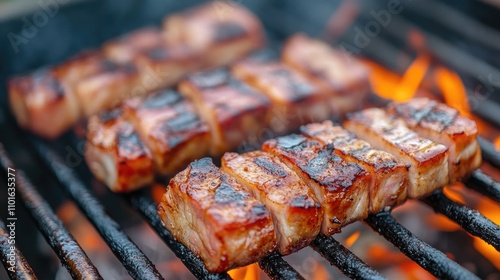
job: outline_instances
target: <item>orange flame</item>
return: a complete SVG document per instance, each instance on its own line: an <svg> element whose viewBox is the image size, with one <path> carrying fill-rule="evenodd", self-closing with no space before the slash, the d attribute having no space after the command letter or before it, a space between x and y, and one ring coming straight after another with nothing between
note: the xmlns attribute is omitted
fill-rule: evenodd
<svg viewBox="0 0 500 280"><path fill-rule="evenodd" d="M500 136L496 138L494 142L495 149L498 151L500 151Z"/></svg>
<svg viewBox="0 0 500 280"><path fill-rule="evenodd" d="M160 184L154 184L151 189L151 193L154 201L158 204L161 202L162 198L166 191L166 189L164 185Z"/></svg>
<svg viewBox="0 0 500 280"><path fill-rule="evenodd" d="M345 246L349 248L350 247L357 241L360 235L360 231L356 231L348 237L346 238L345 242Z"/></svg>
<svg viewBox="0 0 500 280"><path fill-rule="evenodd" d="M230 270L228 273L231 278L237 280L258 280L260 279L259 268L257 263L254 263L247 266Z"/></svg>
<svg viewBox="0 0 500 280"><path fill-rule="evenodd" d="M327 270L324 265L320 262L318 262L318 266L315 268L314 273L312 279L319 280L324 280L331 279L329 272Z"/></svg>
<svg viewBox="0 0 500 280"><path fill-rule="evenodd" d="M492 246L481 239L474 236L474 241L473 243L475 248L485 257L498 269L500 269L500 253ZM500 225L500 207L495 203L487 199L482 199L477 206L477 209L485 216L496 224Z"/></svg>
<svg viewBox="0 0 500 280"><path fill-rule="evenodd" d="M441 90L447 104L452 107L456 109L463 115L470 118L470 107L468 102L467 93L461 79L459 75L443 67L438 67L435 71L435 77L437 84Z"/></svg>
<svg viewBox="0 0 500 280"><path fill-rule="evenodd" d="M370 76L370 82L375 93L382 97L392 99L400 102L405 101L413 97L417 91L430 65L430 57L427 55L419 55L412 63L401 77L395 73L388 70L373 62L364 60L364 63L371 69Z"/></svg>

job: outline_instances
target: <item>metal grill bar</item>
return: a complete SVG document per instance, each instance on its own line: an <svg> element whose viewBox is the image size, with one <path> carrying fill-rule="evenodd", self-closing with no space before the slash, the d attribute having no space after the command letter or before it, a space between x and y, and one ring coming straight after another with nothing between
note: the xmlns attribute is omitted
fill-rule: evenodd
<svg viewBox="0 0 500 280"><path fill-rule="evenodd" d="M332 237L328 237L321 235L319 235L311 246L313 249L319 253L333 265L337 267L346 275L352 278L359 279L385 279L384 277L370 267L336 240Z"/></svg>
<svg viewBox="0 0 500 280"><path fill-rule="evenodd" d="M16 170L16 190L21 196L23 203L30 213L37 226L42 233L49 244L57 255L72 277L80 279L102 279L99 273L85 253L73 237L66 229L61 221L27 178L22 170ZM2 144L0 144L0 164L5 172L9 168L16 168L8 156Z"/></svg>
<svg viewBox="0 0 500 280"><path fill-rule="evenodd" d="M494 200L498 203L500 203L500 183L496 182L492 178L485 174L481 170L477 170L472 173L470 178L466 181L465 185L470 188Z"/></svg>
<svg viewBox="0 0 500 280"><path fill-rule="evenodd" d="M30 266L27 262L20 250L15 246L13 244L9 244L9 235L7 230L3 221L0 220L0 244L1 260L8 274L11 279L32 279L36 280L37 278ZM11 260L10 259L9 254L13 253L13 260L15 271L8 270L12 266L7 262ZM12 252L10 249L12 245L15 248Z"/></svg>
<svg viewBox="0 0 500 280"><path fill-rule="evenodd" d="M496 168L500 169L500 152L496 151L494 144L479 136L477 138L479 145L480 145L483 158L486 161Z"/></svg>
<svg viewBox="0 0 500 280"><path fill-rule="evenodd" d="M260 261L259 260L259 265L264 272L272 279L282 279L284 280L295 279L299 280L304 279L297 271L278 254L273 254L266 257Z"/></svg>
<svg viewBox="0 0 500 280"><path fill-rule="evenodd" d="M143 192L125 195L128 201L132 206L134 208L140 212L150 225L159 235L174 253L198 279L231 279L227 273L215 274L210 274L206 269L202 261L198 258L186 247L181 243L176 241L168 230L164 228L157 213L156 205L150 196L144 193L144 190Z"/></svg>
<svg viewBox="0 0 500 280"><path fill-rule="evenodd" d="M56 176L60 183L70 196L99 232L115 255L125 267L130 275L135 279L142 279L146 280L157 279L163 279L152 263L137 246L129 238L117 223L107 215L104 208L95 197L77 177L75 173L72 169L65 165L64 161L59 157L48 147L36 139L31 139L41 158Z"/></svg>
<svg viewBox="0 0 500 280"><path fill-rule="evenodd" d="M500 227L485 217L480 213L478 211L456 203L451 200L440 191L439 191L423 199L424 202L430 206L436 211L441 213L457 223L472 235L479 237L496 248L497 251L500 251Z"/></svg>
<svg viewBox="0 0 500 280"><path fill-rule="evenodd" d="M387 212L383 212L378 214L370 216L364 221L376 231L393 244L402 252L411 259L438 278L453 279L479 279L479 278L455 262L446 257L446 255L421 240L400 224Z"/></svg>

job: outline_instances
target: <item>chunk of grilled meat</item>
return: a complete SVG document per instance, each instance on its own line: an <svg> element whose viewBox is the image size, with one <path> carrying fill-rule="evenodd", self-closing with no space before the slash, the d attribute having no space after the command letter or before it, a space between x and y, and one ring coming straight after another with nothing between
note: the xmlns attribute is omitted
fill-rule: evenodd
<svg viewBox="0 0 500 280"><path fill-rule="evenodd" d="M335 154L332 144L324 146L317 141L308 139L301 135L292 134L267 141L263 144L263 150L277 156L301 177L314 191L324 211L324 216L322 224L322 231L326 236L338 232L342 227L350 223L367 217L369 208L369 198L370 174L357 163L347 162Z"/></svg>
<svg viewBox="0 0 500 280"><path fill-rule="evenodd" d="M166 41L170 44L179 44L184 45L204 55L200 57L205 65L212 67L225 65L237 59L262 46L264 42L264 31L257 17L245 8L235 3L219 2L206 4L165 18L163 28Z"/></svg>
<svg viewBox="0 0 500 280"><path fill-rule="evenodd" d="M329 104L330 100L328 94L324 92L312 83L307 80L303 75L286 65L280 62L265 62L254 59L249 59L236 63L232 68L232 73L252 86L265 93L270 98L273 103L273 109L271 123L271 128L278 133L295 130L302 124L328 118L332 113Z"/></svg>
<svg viewBox="0 0 500 280"><path fill-rule="evenodd" d="M271 217L264 205L256 200L254 196L227 174L223 174L212 162L210 158L204 158L193 162L183 171L172 178L158 208L158 213L164 225L172 234L176 238L202 259L210 272L221 272L233 268L250 264L257 261L274 250L276 246L275 233Z"/></svg>
<svg viewBox="0 0 500 280"><path fill-rule="evenodd" d="M110 40L103 45L102 49L106 57L110 60L119 63L123 63L132 62L135 57L140 53L150 49L164 45L164 40L161 29L154 27L145 27L126 34L116 39Z"/></svg>
<svg viewBox="0 0 500 280"><path fill-rule="evenodd" d="M19 125L23 128L31 131L43 137L51 139L55 138L66 130L78 120L80 111L76 97L71 89L71 86L65 83L50 69L41 69L27 76L16 77L10 80L8 84L9 92L9 101L11 109Z"/></svg>
<svg viewBox="0 0 500 280"><path fill-rule="evenodd" d="M138 98L131 99L126 102L124 108L127 118L134 126L142 139L151 152L155 161L156 171L162 175L169 175L179 171L186 167L189 162L202 157L208 153L208 149L210 145L210 137L208 127L204 122L200 120L191 103L174 90L165 90L152 94L144 99Z"/></svg>
<svg viewBox="0 0 500 280"><path fill-rule="evenodd" d="M370 213L376 213L381 211L385 208L402 203L406 198L407 170L406 165L391 154L380 150L375 149L367 142L356 138L354 134L349 132L340 126L334 126L329 120L322 123L314 123L301 127L301 132L308 137L320 142L324 145L328 144L332 144L337 155L349 162L355 162L370 172L371 179L370 194Z"/></svg>
<svg viewBox="0 0 500 280"><path fill-rule="evenodd" d="M88 165L93 174L100 180L104 182L113 192L127 192L147 184L152 183L154 179L153 162L149 150L143 145L133 127L123 119L121 110L117 109L94 116L89 119L87 139L85 150L85 158Z"/></svg>
<svg viewBox="0 0 500 280"><path fill-rule="evenodd" d="M134 95L144 95L145 93L164 88L168 86L172 86L188 73L201 68L202 67L198 55L189 48L184 45L177 44L175 45L160 45L137 53L132 62L137 66L140 76L140 86Z"/></svg>
<svg viewBox="0 0 500 280"><path fill-rule="evenodd" d="M103 60L100 64L101 68L99 72L78 81L75 86L75 90L81 107L84 114L87 118L103 110L111 109L119 105L125 98L130 97L132 93L140 92L136 87L140 88L139 81L139 75L136 67L131 64L117 64L108 60Z"/></svg>
<svg viewBox="0 0 500 280"><path fill-rule="evenodd" d="M75 93L75 86L77 81L84 78L99 72L101 68L102 54L97 51L88 51L73 57L61 64L48 68L38 70L29 75L17 77L10 80L8 84L9 90L9 98L12 110L20 126L47 138L54 138L58 136L66 130L80 118L80 112L79 103Z"/></svg>
<svg viewBox="0 0 500 280"><path fill-rule="evenodd" d="M478 133L476 123L472 120L460 115L458 111L441 103L425 98L416 98L404 103L391 103L388 107L389 114L399 117L411 128L423 136L448 147L449 151L448 166L450 182L460 181L469 175L472 171L480 166L481 162L481 151L476 139Z"/></svg>
<svg viewBox="0 0 500 280"><path fill-rule="evenodd" d="M311 38L303 34L297 34L290 37L285 44L282 53L282 58L284 62L303 74L324 92L331 94L330 104L333 109L336 116L341 116L348 112L358 109L368 95L370 88L368 76L368 70L364 65L351 55L343 51L334 49L325 43Z"/></svg>
<svg viewBox="0 0 500 280"><path fill-rule="evenodd" d="M306 246L313 241L319 232L323 216L322 210L312 190L290 169L275 156L261 151L255 151L243 154L227 153L222 157L222 170L233 177L249 191L256 196L258 200L265 204L272 216L277 238L280 253L286 255L294 252Z"/></svg>
<svg viewBox="0 0 500 280"><path fill-rule="evenodd" d="M376 148L381 149L396 155L408 165L409 169L409 184L407 188L409 198L418 198L429 194L436 189L442 187L448 183L448 150L444 145L438 144L428 139L420 137L418 134L408 128L402 120L396 119L389 116L384 110L377 108L371 108L348 115L348 119L344 123L345 128L353 132L360 138L368 142Z"/></svg>
<svg viewBox="0 0 500 280"><path fill-rule="evenodd" d="M235 148L242 142L250 136L257 135L266 125L270 103L266 96L233 77L224 68L197 73L190 75L180 83L179 88L181 93L194 102L195 107L201 116L208 124L212 133L211 152L212 155L220 155L224 152Z"/></svg>

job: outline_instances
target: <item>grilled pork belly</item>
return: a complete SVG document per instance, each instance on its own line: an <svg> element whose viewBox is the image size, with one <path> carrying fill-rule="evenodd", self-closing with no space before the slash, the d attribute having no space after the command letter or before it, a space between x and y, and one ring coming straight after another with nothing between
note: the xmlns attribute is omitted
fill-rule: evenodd
<svg viewBox="0 0 500 280"><path fill-rule="evenodd" d="M209 3L172 16L166 17L163 28L166 41L170 44L179 44L184 45L204 55L201 58L205 65L212 67L225 65L239 58L260 47L264 44L264 32L259 20L255 15L238 4L219 1L213 3Z"/></svg>
<svg viewBox="0 0 500 280"><path fill-rule="evenodd" d="M235 64L232 69L232 73L252 86L265 93L271 100L273 104L273 109L271 123L271 128L276 132L280 133L296 129L302 124L328 118L331 114L331 109L329 105L330 100L328 95L312 83L307 80L303 75L286 65L278 61L272 62L265 62L254 59L248 59Z"/></svg>
<svg viewBox="0 0 500 280"><path fill-rule="evenodd" d="M329 120L322 123L314 123L301 127L301 132L308 137L320 142L322 145L332 144L336 154L348 162L354 162L358 164L368 171L371 177L370 196L370 213L376 213L381 211L385 208L402 203L406 198L407 170L406 165L391 154L383 151L372 148L368 142L357 139L354 134L349 132L340 126L334 126Z"/></svg>
<svg viewBox="0 0 500 280"><path fill-rule="evenodd" d="M184 45L177 44L175 45L160 45L137 53L132 62L139 68L140 80L139 86L133 94L136 96L144 95L145 93L171 86L177 82L189 72L196 70L201 68L200 60L197 54Z"/></svg>
<svg viewBox="0 0 500 280"><path fill-rule="evenodd" d="M306 246L313 241L319 232L323 216L323 212L312 190L290 169L275 156L261 151L255 151L243 154L227 153L222 157L222 171L233 177L249 191L256 196L258 200L265 204L272 216L277 238L280 253L286 255L294 252Z"/></svg>
<svg viewBox="0 0 500 280"><path fill-rule="evenodd" d="M271 216L263 204L257 201L253 195L249 192L233 178L221 172L212 162L210 158L204 158L193 162L183 171L172 178L158 208L158 213L164 225L172 234L176 238L202 259L210 272L221 272L232 268L246 265L257 261L274 250L276 246L275 234Z"/></svg>
<svg viewBox="0 0 500 280"><path fill-rule="evenodd" d="M152 94L144 99L136 98L127 101L124 106L127 118L133 124L144 143L148 147L152 154L155 161L156 171L162 175L168 175L181 170L186 167L189 162L202 157L208 153L208 149L210 145L210 137L208 127L204 122L200 120L191 103L174 90L165 90Z"/></svg>
<svg viewBox="0 0 500 280"><path fill-rule="evenodd" d="M137 88L139 83L139 75L136 67L130 64L117 64L108 60L103 60L100 64L100 71L88 77L79 80L75 85L75 89L80 105L85 116L89 117L103 110L107 110L118 106L125 98L130 97L133 92L137 92Z"/></svg>
<svg viewBox="0 0 500 280"><path fill-rule="evenodd" d="M317 141L308 139L301 135L293 134L266 141L263 145L263 150L277 156L301 177L314 191L324 211L324 216L322 224L322 231L326 236L338 232L342 227L350 223L367 217L369 208L369 190L371 179L369 173L358 164L354 162L347 162L335 154L332 144L324 146Z"/></svg>
<svg viewBox="0 0 500 280"><path fill-rule="evenodd" d="M130 62L141 52L160 46L164 45L164 39L161 30L155 27L146 27L133 31L122 36L107 42L103 45L102 49L106 57L110 60L119 63L125 63Z"/></svg>
<svg viewBox="0 0 500 280"><path fill-rule="evenodd" d="M121 109L117 109L94 116L89 119L87 139L85 150L85 158L88 165L93 174L100 180L104 182L113 192L127 192L153 182L154 178L153 163L149 150L143 145L134 129L132 125L123 120Z"/></svg>
<svg viewBox="0 0 500 280"><path fill-rule="evenodd" d="M8 84L9 92L9 100L11 109L19 125L43 137L51 139L55 138L66 130L78 120L80 112L78 102L70 84L66 83L51 69L43 69L35 72L30 75L17 77L10 80Z"/></svg>
<svg viewBox="0 0 500 280"><path fill-rule="evenodd" d="M196 73L189 76L179 84L179 89L181 93L194 102L197 111L209 126L212 133L211 150L212 155L220 155L224 152L235 148L248 138L254 136L258 135L261 130L266 127L270 103L266 96L248 86L230 75L226 69L217 69L208 71Z"/></svg>
<svg viewBox="0 0 500 280"><path fill-rule="evenodd" d="M369 92L370 86L368 76L368 69L359 61L351 55L345 52L334 49L325 43L311 38L303 34L297 34L289 38L285 44L282 53L282 58L284 62L303 74L324 92L328 92L332 97L330 100L330 104L333 109L336 116L341 116L348 112L358 109Z"/></svg>
<svg viewBox="0 0 500 280"><path fill-rule="evenodd" d="M360 138L368 142L376 148L384 150L397 156L409 166L409 184L407 188L409 198L418 198L429 194L436 189L442 187L448 183L448 150L444 145L438 144L428 139L420 137L418 134L408 128L402 120L396 119L389 116L384 110L377 108L371 108L348 115L348 119L344 123L345 128L353 132Z"/></svg>
<svg viewBox="0 0 500 280"><path fill-rule="evenodd" d="M474 121L460 115L458 111L441 103L425 98L416 98L404 103L391 103L388 107L389 114L399 117L411 128L423 136L448 147L449 151L448 166L450 182L460 181L469 175L472 171L480 166L481 162L481 152L476 139L478 133L476 124Z"/></svg>

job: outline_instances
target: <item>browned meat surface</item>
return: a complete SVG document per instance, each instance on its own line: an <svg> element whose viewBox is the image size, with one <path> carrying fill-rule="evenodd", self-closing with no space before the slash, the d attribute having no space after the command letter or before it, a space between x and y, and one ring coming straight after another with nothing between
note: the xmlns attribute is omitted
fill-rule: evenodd
<svg viewBox="0 0 500 280"><path fill-rule="evenodd" d="M193 101L197 111L209 126L212 134L211 149L211 155L220 155L227 151L232 150L241 144L245 140L250 137L255 137L266 127L270 103L266 96L231 76L225 69L217 69L190 75L180 83L179 88L180 92L188 98Z"/></svg>
<svg viewBox="0 0 500 280"><path fill-rule="evenodd" d="M59 65L44 69L40 69L29 75L16 77L10 80L8 84L9 90L9 99L12 110L20 126L30 130L46 138L54 138L58 136L72 125L79 119L81 114L78 100L75 94L75 86L77 81L84 78L99 72L101 68L102 54L97 51L88 51L69 59L65 62Z"/></svg>
<svg viewBox="0 0 500 280"><path fill-rule="evenodd" d="M370 172L371 179L370 194L370 212L375 213L380 211L388 207L402 203L406 198L407 170L406 165L391 154L380 150L375 149L367 142L356 138L354 134L349 132L340 126L335 126L329 120L322 123L314 123L302 127L301 132L305 135L319 142L324 145L328 144L332 144L337 155L349 162L355 162Z"/></svg>
<svg viewBox="0 0 500 280"><path fill-rule="evenodd" d="M173 90L165 90L152 94L144 99L136 98L129 101L124 105L127 118L133 124L144 143L152 153L154 159L157 172L163 175L170 175L185 168L189 162L202 157L206 155L210 146L210 137L208 127L204 122L200 120L191 102L188 101L177 92Z"/></svg>
<svg viewBox="0 0 500 280"><path fill-rule="evenodd" d="M298 175L279 160L276 156L260 151L255 151L243 154L227 153L222 157L222 170L233 177L249 191L256 196L258 200L265 204L272 216L277 238L280 253L286 255L294 252L306 246L313 241L319 232L323 216L323 212L313 192L301 179Z"/></svg>
<svg viewBox="0 0 500 280"><path fill-rule="evenodd" d="M266 141L263 145L263 150L277 156L301 177L314 191L324 211L322 230L323 234L330 235L340 231L341 227L353 222L367 217L369 208L369 189L371 180L369 173L358 164L353 162L347 162L335 154L332 144L324 146L317 141L308 139L301 135L293 134Z"/></svg>
<svg viewBox="0 0 500 280"><path fill-rule="evenodd" d="M301 74L283 63L275 61L269 62L264 62L253 59L248 59L235 64L232 69L233 74L264 93L270 98L273 104L273 108L271 122L271 128L278 133L295 130L302 124L310 122L323 120L329 117L332 113L329 104L329 95L309 81Z"/></svg>
<svg viewBox="0 0 500 280"><path fill-rule="evenodd" d="M189 72L202 68L199 56L188 47L184 45L177 44L168 46L162 45L148 49L136 54L132 62L137 66L140 75L139 86L134 89L133 96L141 96L149 92L167 87L173 85Z"/></svg>
<svg viewBox="0 0 500 280"><path fill-rule="evenodd" d="M179 44L184 45L203 54L200 58L205 65L212 67L225 65L237 59L262 46L264 42L264 32L259 20L255 15L243 7L235 3L220 1L210 3L167 17L164 22L163 28L166 41L170 44Z"/></svg>
<svg viewBox="0 0 500 280"><path fill-rule="evenodd" d="M145 27L126 34L116 39L111 40L105 43L102 48L105 55L109 60L119 63L124 63L131 62L136 56L140 52L160 46L164 44L164 40L161 29L154 27Z"/></svg>
<svg viewBox="0 0 500 280"><path fill-rule="evenodd" d="M411 128L423 136L430 139L435 142L445 145L449 150L448 166L450 183L462 180L466 177L481 164L481 152L476 139L478 133L476 123L472 120L460 115L458 111L441 103L425 98L416 98L404 103L393 103L388 106L388 110L389 114L399 117Z"/></svg>
<svg viewBox="0 0 500 280"><path fill-rule="evenodd" d="M131 96L132 93L135 92L139 82L139 75L136 67L130 64L121 65L104 59L100 64L100 71L78 81L75 85L75 91L84 115L88 117L93 115L103 110L108 110L117 106L126 98Z"/></svg>
<svg viewBox="0 0 500 280"><path fill-rule="evenodd" d="M154 178L153 167L153 162L149 150L143 145L133 127L128 123L123 120L121 111L119 109L100 114L89 119L87 140L85 148L85 158L88 165L93 174L100 180L104 182L113 192L127 192L153 182Z"/></svg>
<svg viewBox="0 0 500 280"><path fill-rule="evenodd" d="M346 52L334 49L324 42L311 38L303 34L297 34L290 37L285 44L282 53L282 58L284 62L303 74L324 92L328 92L331 96L330 100L330 104L333 109L336 116L342 115L346 113L360 108L363 101L368 94L370 87L368 77L368 69L359 61L354 57Z"/></svg>
<svg viewBox="0 0 500 280"><path fill-rule="evenodd" d="M221 172L212 162L210 158L204 158L193 162L183 171L172 178L161 202L158 207L158 213L167 229L171 232L174 237L185 245L203 260L208 270L212 272L221 272L233 268L246 265L257 261L274 250L276 246L275 234L271 216L263 204L259 202L241 185L233 178Z"/></svg>
<svg viewBox="0 0 500 280"><path fill-rule="evenodd" d="M408 128L402 120L391 118L384 110L377 108L371 108L348 115L348 119L344 123L345 128L353 132L360 138L368 142L376 148L384 150L396 156L406 163L409 167L409 174L408 197L413 198L418 198L429 194L436 189L442 187L448 183L448 150L444 145L438 144L426 138L422 138L416 133Z"/></svg>

